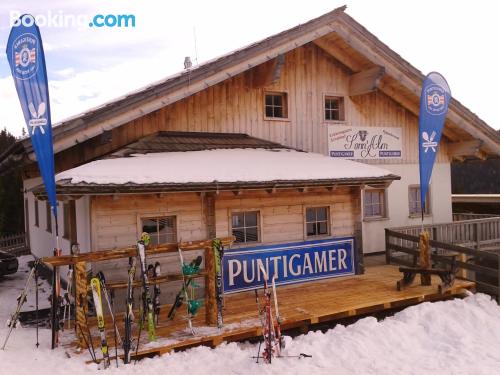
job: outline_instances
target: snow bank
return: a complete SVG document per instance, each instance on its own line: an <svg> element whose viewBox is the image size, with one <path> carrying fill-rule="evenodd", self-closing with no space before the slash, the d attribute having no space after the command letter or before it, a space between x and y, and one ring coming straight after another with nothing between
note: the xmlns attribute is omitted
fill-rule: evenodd
<svg viewBox="0 0 500 375"><path fill-rule="evenodd" d="M276 359L272 365L258 364L250 357L256 354L257 346L249 344L226 344L214 349L199 347L187 351L141 361L136 365L122 366L108 370L110 374L239 374L243 375L266 374L299 374L303 375L330 374L480 374L496 374L500 366L500 308L487 296L480 294L447 302L427 303L412 307L380 322L370 317L346 327L340 325L324 333L314 332L288 340L285 354L292 355L303 353L311 354L314 358L302 359L288 358ZM49 351L49 331L42 330L41 347L37 350L34 346L34 329L15 330L5 353L0 351L1 374L24 374L33 373L38 375L79 374L97 373L97 366L82 363L89 357L84 355L70 359L66 358L63 348ZM5 329L1 329L0 338L4 336Z"/></svg>
<svg viewBox="0 0 500 375"><path fill-rule="evenodd" d="M162 183L201 183L224 182L261 182L299 180L338 179L381 177L387 176L392 173L381 168L361 163L345 160L331 158L320 154L300 152L292 150L238 149L218 149L214 150L183 152L155 153L122 158L98 160L58 174L56 180L70 179L72 183L120 184L131 183L139 184Z"/></svg>

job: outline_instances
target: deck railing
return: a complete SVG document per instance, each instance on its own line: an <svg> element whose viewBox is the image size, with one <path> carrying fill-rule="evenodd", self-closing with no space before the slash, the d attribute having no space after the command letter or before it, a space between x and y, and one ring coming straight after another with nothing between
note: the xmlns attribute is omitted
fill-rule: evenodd
<svg viewBox="0 0 500 375"><path fill-rule="evenodd" d="M430 239L445 243L463 246L476 249L491 250L495 248L495 245L500 246L500 216L496 217L492 217L470 220L455 221L450 223L432 224L425 224L423 228L430 233ZM393 228L389 228L393 231L418 237L423 227L418 225L412 226ZM409 246L410 244L405 242L404 245Z"/></svg>
<svg viewBox="0 0 500 375"><path fill-rule="evenodd" d="M431 254L431 258L434 263L438 263L451 265L451 258L443 255L456 255L455 265L458 269L458 277L468 280L476 282L476 289L497 297L500 304L500 253L479 250L450 243L441 242L431 239L429 243L433 250ZM414 266L414 263L419 254L418 246L419 242L419 236L401 232L390 229L385 229L386 255L386 260L387 264L397 264L407 266Z"/></svg>
<svg viewBox="0 0 500 375"><path fill-rule="evenodd" d="M465 213L453 213L452 216L453 221L462 221L467 220L482 219L496 217L500 217L500 215L496 214L485 214Z"/></svg>
<svg viewBox="0 0 500 375"><path fill-rule="evenodd" d="M30 252L27 242L26 233L19 233L17 234L7 235L0 238L0 250L2 250L17 256L27 254L31 253Z"/></svg>

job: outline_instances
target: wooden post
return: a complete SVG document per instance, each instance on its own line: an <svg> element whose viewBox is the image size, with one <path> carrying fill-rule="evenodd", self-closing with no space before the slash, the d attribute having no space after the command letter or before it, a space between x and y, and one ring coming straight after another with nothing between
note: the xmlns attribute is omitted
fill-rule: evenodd
<svg viewBox="0 0 500 375"><path fill-rule="evenodd" d="M385 230L385 246L386 254L385 252L386 260L386 264L390 264L391 255L390 244L390 238L389 233L387 227Z"/></svg>
<svg viewBox="0 0 500 375"><path fill-rule="evenodd" d="M204 254L205 262L205 269L207 273L205 281L205 300L206 322L207 325L216 325L217 323L216 283L215 276L215 261L213 248L211 246L205 248ZM215 193L206 193L204 196L204 206L206 229L208 238L216 238L215 208Z"/></svg>
<svg viewBox="0 0 500 375"><path fill-rule="evenodd" d="M429 232L424 230L420 234L419 249L420 253L419 262L420 267L424 269L429 269L431 265L430 249L429 244ZM421 274L421 285L431 285L431 275L427 274Z"/></svg>
<svg viewBox="0 0 500 375"><path fill-rule="evenodd" d="M362 226L361 222L357 222L355 225L354 235L355 241L354 240L355 246L355 257L356 261L355 268L355 273L358 274L364 274L364 259L362 239Z"/></svg>
<svg viewBox="0 0 500 375"><path fill-rule="evenodd" d="M82 333L82 329L85 333L86 329L86 319L85 317L88 312L87 297L87 281L86 262L77 262L74 267L75 281L75 293L76 297L75 302L75 324L77 332L77 336L80 347L85 347L85 342Z"/></svg>
<svg viewBox="0 0 500 375"><path fill-rule="evenodd" d="M213 249L212 247L206 247L204 252L205 258L205 269L207 273L205 283L205 299L206 321L207 325L217 325L217 308L216 299L215 276L215 261Z"/></svg>

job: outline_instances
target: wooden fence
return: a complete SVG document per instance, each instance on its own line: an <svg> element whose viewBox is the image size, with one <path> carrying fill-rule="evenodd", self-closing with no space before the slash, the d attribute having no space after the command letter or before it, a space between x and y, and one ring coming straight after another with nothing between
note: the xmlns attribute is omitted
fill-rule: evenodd
<svg viewBox="0 0 500 375"><path fill-rule="evenodd" d="M500 253L485 251L449 243L442 242L431 239L429 243L432 249L431 259L434 263L451 265L452 260L447 255L457 255L455 263L459 271L459 277L468 280L476 282L477 290L484 292L497 297L500 303ZM386 259L387 264L398 264L406 266L414 266L413 261L419 254L418 245L420 236L401 232L392 229L385 229Z"/></svg>
<svg viewBox="0 0 500 375"><path fill-rule="evenodd" d="M423 226L424 230L429 231L431 239L439 242L463 246L476 249L484 249L493 250L497 247L500 251L500 216L498 217L493 217L470 220L455 221L450 223L432 224L427 224ZM410 226L406 227L391 228L392 231L411 235L412 236L418 236L422 229L422 226ZM404 246L408 246L412 244L404 242Z"/></svg>
<svg viewBox="0 0 500 375"><path fill-rule="evenodd" d="M30 253L29 247L27 243L27 237L25 233L20 233L16 234L0 237L0 250L4 251L16 256L25 255Z"/></svg>

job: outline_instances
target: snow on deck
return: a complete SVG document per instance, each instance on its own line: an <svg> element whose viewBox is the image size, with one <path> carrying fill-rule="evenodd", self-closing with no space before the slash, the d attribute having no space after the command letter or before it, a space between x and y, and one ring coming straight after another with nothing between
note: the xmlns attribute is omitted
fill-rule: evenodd
<svg viewBox="0 0 500 375"><path fill-rule="evenodd" d="M110 184L195 183L215 183L292 181L301 180L338 180L388 177L392 175L389 171L378 167L352 161L331 158L320 154L302 152L283 149L269 150L261 149L218 149L212 150L184 152L154 153L121 158L98 160L61 173L56 176L56 181L69 179L71 183Z"/></svg>

